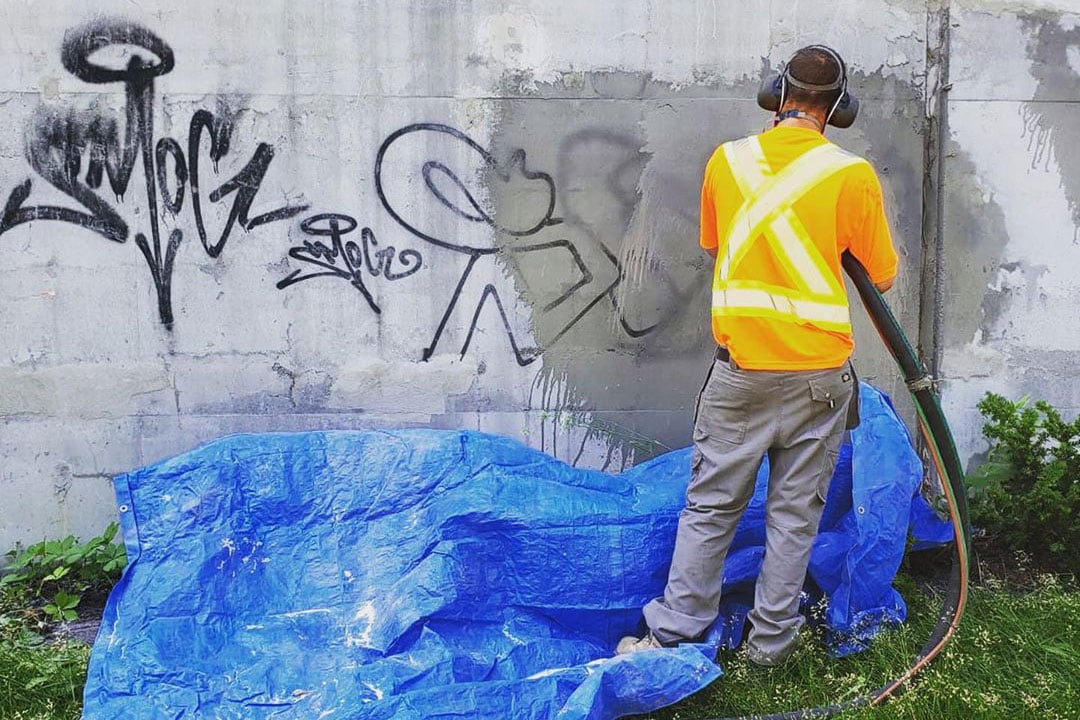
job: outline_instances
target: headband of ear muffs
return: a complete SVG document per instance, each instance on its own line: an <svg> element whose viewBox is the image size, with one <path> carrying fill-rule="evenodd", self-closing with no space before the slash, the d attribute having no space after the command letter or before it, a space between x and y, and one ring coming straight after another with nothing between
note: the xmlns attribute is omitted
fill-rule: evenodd
<svg viewBox="0 0 1080 720"><path fill-rule="evenodd" d="M757 102L760 107L771 112L778 112L786 99L789 86L808 91L819 92L840 91L827 116L826 123L839 128L849 128L856 119L859 108L859 101L847 91L847 78L846 65L838 53L826 46L815 45L810 47L823 50L832 56L837 62L840 68L840 75L834 82L822 85L813 84L800 81L791 76L788 62L779 74L771 74L764 79L757 92Z"/></svg>

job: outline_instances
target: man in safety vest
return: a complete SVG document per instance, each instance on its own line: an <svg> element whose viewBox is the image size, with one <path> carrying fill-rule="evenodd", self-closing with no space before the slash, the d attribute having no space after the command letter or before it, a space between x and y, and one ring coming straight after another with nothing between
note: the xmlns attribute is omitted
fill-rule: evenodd
<svg viewBox="0 0 1080 720"><path fill-rule="evenodd" d="M699 639L717 618L724 561L740 517L750 501L762 457L768 454L770 475L766 507L766 552L756 587L747 652L753 662L771 667L789 658L804 620L798 611L807 565L857 384L849 359L854 345L839 256L847 249L860 260L881 292L892 286L898 263L884 210L880 184L871 164L827 141L824 130L839 106L848 100L844 62L829 48L811 45L796 52L776 81L779 96L774 126L761 134L722 144L707 163L701 197L701 247L716 259L712 285L712 333L719 347L696 405L693 436L692 472L665 593L643 609L649 632L644 638L624 637L616 651L620 654Z"/></svg>

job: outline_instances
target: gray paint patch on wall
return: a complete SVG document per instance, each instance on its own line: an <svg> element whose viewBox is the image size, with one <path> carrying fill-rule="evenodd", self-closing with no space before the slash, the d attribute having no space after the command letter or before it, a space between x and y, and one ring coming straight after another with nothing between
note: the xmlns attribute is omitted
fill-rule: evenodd
<svg viewBox="0 0 1080 720"><path fill-rule="evenodd" d="M752 103L713 98L683 97L642 73L601 73L570 76L582 98L545 100L565 94L565 84L539 85L537 99L509 99L501 103L492 145L502 157L520 148L527 148L530 166L552 173L557 199L555 215L563 221L544 237L569 243L563 257L540 262L527 258L510 266L518 293L531 306L533 337L545 353L534 387L534 402L545 408L604 412L605 434L623 450L634 444L636 461L665 448L688 445L693 402L706 369L710 348L708 297L710 261L697 245L700 182L706 160L719 143L748 132ZM491 186L493 203L499 218L514 218L524 203L497 183ZM659 416L642 409L673 412L686 420L656 423ZM507 251L513 240L501 235L498 240ZM580 283L573 295L559 302L560 296Z"/></svg>
<svg viewBox="0 0 1080 720"><path fill-rule="evenodd" d="M712 346L708 314L711 261L698 245L698 204L704 165L719 143L764 129L770 118L754 101L754 88L743 86L678 90L654 82L644 73L564 74L564 83L538 86L540 98L507 100L501 103L493 143L497 157L508 158L519 149L527 149L530 168L552 172L557 201L555 215L562 220L546 237L570 242L588 268L589 282L579 288L579 298L565 301L561 310L551 305L584 274L572 262L508 263L521 297L531 306L536 344L545 350L537 384L543 407L623 411L628 437L651 436L667 448L689 444L692 406L706 370ZM851 79L856 92L869 99L856 128L850 131L829 130L830 138L869 158L880 171L896 240L903 256L902 284L889 298L914 336L918 313L919 269L921 262L922 135L921 90L878 73L860 74ZM870 324L856 310L860 365L866 377L902 395L902 384ZM502 225L534 212L520 193L508 192L509 184L490 182L491 203ZM659 427L642 408L679 411L686 420ZM506 252L518 246L518 239L500 235L497 240ZM573 99L564 99L567 76L576 82Z"/></svg>
<svg viewBox="0 0 1080 720"><path fill-rule="evenodd" d="M1002 314L999 292L987 288L1002 261L1007 240L1004 211L994 200L991 192L980 185L974 164L954 141L946 144L946 177L945 256L944 260L945 296L938 308L943 320L944 341L945 347L960 346L974 342L981 344L992 343L996 335L995 326Z"/></svg>

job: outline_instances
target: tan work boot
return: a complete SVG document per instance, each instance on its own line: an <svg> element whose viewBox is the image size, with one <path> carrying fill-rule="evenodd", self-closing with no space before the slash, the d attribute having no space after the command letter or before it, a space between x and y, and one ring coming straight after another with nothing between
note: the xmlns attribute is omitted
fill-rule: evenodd
<svg viewBox="0 0 1080 720"><path fill-rule="evenodd" d="M644 650L656 649L664 647L656 637L650 632L641 638L630 636L623 637L619 642L616 648L616 655L623 655Z"/></svg>

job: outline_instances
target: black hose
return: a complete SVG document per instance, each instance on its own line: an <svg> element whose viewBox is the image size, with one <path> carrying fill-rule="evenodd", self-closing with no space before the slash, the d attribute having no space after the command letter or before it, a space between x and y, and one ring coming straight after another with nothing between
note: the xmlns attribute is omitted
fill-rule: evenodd
<svg viewBox="0 0 1080 720"><path fill-rule="evenodd" d="M939 398L930 375L910 344L903 330L881 294L875 287L861 263L849 252L844 252L841 259L843 267L851 278L869 315L882 339L902 372L905 381L940 452L946 477L942 478L943 485L947 480L955 496L956 508L963 530L964 549L970 550L970 521L963 478L964 474L950 428L940 405Z"/></svg>
<svg viewBox="0 0 1080 720"><path fill-rule="evenodd" d="M732 717L722 720L801 720L811 718L828 718L863 706L879 704L892 695L929 662L943 647L957 626L963 611L967 593L970 526L962 468L948 423L941 408L934 383L881 294L871 281L865 269L853 255L846 251L842 257L842 265L852 280L875 327L900 369L914 400L919 417L919 423L941 480L954 530L953 559L949 585L938 624L908 670L895 680L868 694L837 704L764 715Z"/></svg>

